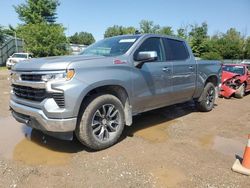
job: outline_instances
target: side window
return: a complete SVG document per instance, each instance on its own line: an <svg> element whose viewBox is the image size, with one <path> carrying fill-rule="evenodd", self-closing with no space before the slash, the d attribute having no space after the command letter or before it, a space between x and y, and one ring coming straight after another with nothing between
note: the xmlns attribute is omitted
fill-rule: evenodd
<svg viewBox="0 0 250 188"><path fill-rule="evenodd" d="M178 40L163 38L164 42L166 58L167 61L180 60L186 60L189 56L189 54L185 44L183 41L178 41Z"/></svg>
<svg viewBox="0 0 250 188"><path fill-rule="evenodd" d="M134 55L137 56L139 52L152 51L156 51L157 55L158 59L155 61L160 62L164 61L164 56L163 47L161 41L161 39L159 38L150 38L146 39L136 51Z"/></svg>

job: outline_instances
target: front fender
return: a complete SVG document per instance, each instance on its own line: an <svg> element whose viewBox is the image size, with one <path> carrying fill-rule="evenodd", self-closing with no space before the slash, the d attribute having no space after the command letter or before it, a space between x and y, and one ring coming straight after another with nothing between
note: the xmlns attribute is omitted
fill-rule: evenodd
<svg viewBox="0 0 250 188"><path fill-rule="evenodd" d="M89 92L93 90L101 87L110 86L119 86L123 88L124 88L128 95L128 96L130 100L130 95L128 86L126 84L119 80L101 80L103 81L96 82L92 84L87 85L81 90L80 94L77 99L78 103L75 106L74 110L74 114L77 116L79 112L82 102Z"/></svg>

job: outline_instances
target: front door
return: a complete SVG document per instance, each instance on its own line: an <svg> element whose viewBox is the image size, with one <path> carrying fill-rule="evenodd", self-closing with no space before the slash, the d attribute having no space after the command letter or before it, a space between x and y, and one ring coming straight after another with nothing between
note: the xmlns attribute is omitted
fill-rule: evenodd
<svg viewBox="0 0 250 188"><path fill-rule="evenodd" d="M136 51L134 55L135 57L139 52L152 51L157 52L158 59L152 62L148 62L144 63L142 67L134 69L135 73L134 76L137 77L133 80L134 92L134 105L139 111L148 110L157 107L167 105L169 99L171 101L170 97L172 90L171 76L172 72L172 66L171 62L165 62L165 55L162 39L157 37L153 37L145 40Z"/></svg>

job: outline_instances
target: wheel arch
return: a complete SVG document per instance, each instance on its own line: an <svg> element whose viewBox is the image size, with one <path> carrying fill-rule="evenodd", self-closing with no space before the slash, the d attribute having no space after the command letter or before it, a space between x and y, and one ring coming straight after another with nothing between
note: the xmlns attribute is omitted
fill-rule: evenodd
<svg viewBox="0 0 250 188"><path fill-rule="evenodd" d="M125 87L119 84L108 84L104 85L100 85L95 87L89 87L89 88L85 94L82 95L79 104L80 104L78 110L77 108L77 113L79 117L79 112L83 109L81 108L85 108L87 103L90 102L90 97L99 93L107 94L111 94L118 98L120 100L124 107L125 123L125 124L129 126L132 125L132 108L131 106L129 94L125 88Z"/></svg>
<svg viewBox="0 0 250 188"><path fill-rule="evenodd" d="M214 85L216 88L219 84L219 80L217 76L215 75L210 75L206 80L204 86L205 87L208 82L209 84L209 82L214 84Z"/></svg>

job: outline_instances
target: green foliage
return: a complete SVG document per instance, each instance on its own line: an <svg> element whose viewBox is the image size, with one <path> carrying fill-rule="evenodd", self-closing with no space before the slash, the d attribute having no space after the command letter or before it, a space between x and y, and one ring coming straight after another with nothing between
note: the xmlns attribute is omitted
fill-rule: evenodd
<svg viewBox="0 0 250 188"><path fill-rule="evenodd" d="M244 58L246 59L250 59L250 37L248 37L245 42Z"/></svg>
<svg viewBox="0 0 250 188"><path fill-rule="evenodd" d="M184 27L182 27L178 29L177 30L177 37L184 39L187 39L188 37L188 30L187 32L188 28L187 25L184 29Z"/></svg>
<svg viewBox="0 0 250 188"><path fill-rule="evenodd" d="M66 45L67 47L67 39L64 33L64 29L61 25L55 24L40 23L38 24L29 24L20 26L17 28L17 32L18 36L24 39L25 43L25 49L28 51L33 53L35 57L40 57L51 56L62 55L67 54Z"/></svg>
<svg viewBox="0 0 250 188"><path fill-rule="evenodd" d="M17 6L14 6L15 10L16 11L18 15L20 20L27 24L32 24L44 22L51 23L55 23L57 17L56 16L56 10L58 5L59 7L59 3L58 0L26 0L25 3L21 4Z"/></svg>
<svg viewBox="0 0 250 188"><path fill-rule="evenodd" d="M95 42L95 40L92 34L87 32L82 32L78 33L76 32L75 34L69 37L69 42L75 44L80 44L89 45Z"/></svg>
<svg viewBox="0 0 250 188"><path fill-rule="evenodd" d="M136 30L134 27L126 27L115 25L111 27L109 27L107 28L104 35L104 38L116 36L120 35L131 34L135 34Z"/></svg>
<svg viewBox="0 0 250 188"><path fill-rule="evenodd" d="M192 49L195 56L200 57L208 50L205 49L209 48L207 46L208 33L207 35L208 29L208 27L206 23L202 23L202 25L201 26L195 25L191 26L191 31L189 33L189 41Z"/></svg>
<svg viewBox="0 0 250 188"><path fill-rule="evenodd" d="M174 32L171 27L167 26L163 27L161 27L158 33L160 34L167 35L174 35Z"/></svg>
<svg viewBox="0 0 250 188"><path fill-rule="evenodd" d="M209 60L222 60L223 59L222 56L217 52L211 51L209 52L205 52L201 57L202 59Z"/></svg>
<svg viewBox="0 0 250 188"><path fill-rule="evenodd" d="M218 38L218 43L220 52L225 59L242 59L244 55L243 49L244 47L244 40L242 36L241 38L240 32L236 31L236 29L232 28L231 28L224 34L222 36L219 40Z"/></svg>
<svg viewBox="0 0 250 188"><path fill-rule="evenodd" d="M159 33L160 27L160 25L155 25L153 21L145 20L143 20L139 23L140 27L140 32L143 33Z"/></svg>

